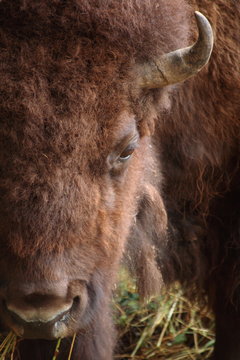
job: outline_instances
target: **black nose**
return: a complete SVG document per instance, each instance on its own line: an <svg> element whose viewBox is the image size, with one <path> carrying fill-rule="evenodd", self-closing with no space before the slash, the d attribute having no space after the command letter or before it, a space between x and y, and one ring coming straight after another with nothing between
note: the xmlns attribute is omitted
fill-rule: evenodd
<svg viewBox="0 0 240 360"><path fill-rule="evenodd" d="M18 286L9 290L6 297L6 303L7 309L26 322L33 322L38 321L44 323L51 321L62 313L67 311L72 305L73 299L68 294L68 282L63 280L49 284L45 283L31 284L21 284Z"/></svg>
<svg viewBox="0 0 240 360"><path fill-rule="evenodd" d="M26 313L21 313L21 317L17 313L10 310L9 309L8 314L11 319L11 328L18 336L26 338L55 339L60 337L64 337L68 336L67 320L70 316L72 306L63 311L53 315L57 315L55 317L51 317L48 321L41 321L44 319L36 319L29 321L25 321L23 317Z"/></svg>
<svg viewBox="0 0 240 360"><path fill-rule="evenodd" d="M52 321L71 309L73 303L73 299L66 300L65 298L58 298L54 296L46 295L36 293L26 297L20 298L10 301L6 301L7 310L16 315L20 319L28 323L38 322L42 323L46 323ZM29 300L33 298L35 300Z"/></svg>
<svg viewBox="0 0 240 360"><path fill-rule="evenodd" d="M5 311L9 320L8 322L9 326L13 330L19 335L29 338L46 338L48 339L68 336L67 324L73 313L77 311L81 306L81 294L71 291L71 285L66 281L60 281L52 284L21 284L20 286L8 289L4 302Z"/></svg>

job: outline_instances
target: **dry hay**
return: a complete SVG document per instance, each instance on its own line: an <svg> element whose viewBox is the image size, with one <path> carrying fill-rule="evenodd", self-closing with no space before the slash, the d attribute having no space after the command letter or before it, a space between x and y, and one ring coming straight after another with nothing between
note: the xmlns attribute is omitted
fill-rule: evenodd
<svg viewBox="0 0 240 360"><path fill-rule="evenodd" d="M214 339L214 324L212 314L195 304L190 303L187 299L183 297L180 287L176 286L169 291L158 297L152 298L149 302L143 303L139 300L139 296L136 292L135 283L123 270L120 275L120 282L115 293L115 297L113 305L115 318L118 330L118 345L114 359L119 359L126 360L130 359L139 360L202 360L209 359L213 351ZM14 360L14 350L19 339L11 332L6 336L2 338L0 349L0 360ZM53 356L50 360L57 360L58 355L61 351L61 338L56 343L56 347ZM71 360L71 355L75 340L75 335L69 351L68 360Z"/></svg>

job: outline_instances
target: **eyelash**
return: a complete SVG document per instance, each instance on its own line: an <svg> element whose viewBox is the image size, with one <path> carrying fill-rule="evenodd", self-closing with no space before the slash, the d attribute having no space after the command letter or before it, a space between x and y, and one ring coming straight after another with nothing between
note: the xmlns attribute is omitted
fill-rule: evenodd
<svg viewBox="0 0 240 360"><path fill-rule="evenodd" d="M127 164L138 145L138 139L137 137L132 139L130 143L120 152L116 153L116 152L111 153L108 158L108 164L110 172L111 175L115 177L115 176L119 176L124 170L125 169Z"/></svg>
<svg viewBox="0 0 240 360"><path fill-rule="evenodd" d="M130 159L133 153L136 148L136 144L129 144L123 151L120 155L117 160L122 163L123 163ZM126 155L124 154L127 153Z"/></svg>

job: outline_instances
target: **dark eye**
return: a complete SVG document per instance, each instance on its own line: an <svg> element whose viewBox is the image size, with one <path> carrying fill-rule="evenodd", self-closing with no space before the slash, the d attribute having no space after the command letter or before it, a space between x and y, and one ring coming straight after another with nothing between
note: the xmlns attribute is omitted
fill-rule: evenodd
<svg viewBox="0 0 240 360"><path fill-rule="evenodd" d="M126 161L130 158L134 151L136 147L136 146L133 145L135 144L131 144L129 145L128 145L120 155L118 158L118 161L122 163Z"/></svg>
<svg viewBox="0 0 240 360"><path fill-rule="evenodd" d="M137 132L136 132L131 135L130 137L129 135L124 138L117 144L116 145L114 150L108 155L107 160L107 165L111 175L112 176L116 177L121 175L127 168L128 161L132 156L135 150L137 149L139 140L139 136Z"/></svg>

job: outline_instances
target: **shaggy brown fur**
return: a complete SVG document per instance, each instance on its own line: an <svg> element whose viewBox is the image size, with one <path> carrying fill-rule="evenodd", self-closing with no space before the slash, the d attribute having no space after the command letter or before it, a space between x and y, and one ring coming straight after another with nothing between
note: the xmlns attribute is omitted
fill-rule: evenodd
<svg viewBox="0 0 240 360"><path fill-rule="evenodd" d="M161 159L165 179L164 194L167 206L170 210L169 219L172 229L172 233L165 256L172 252L172 263L167 259L166 273L168 278L177 279L188 286L193 285L195 294L207 293L209 302L216 313L216 328L217 336L215 358L223 360L237 360L240 356L239 337L239 319L240 303L239 294L240 278L239 245L240 213L239 209L240 197L239 178L240 174L239 151L240 127L240 20L240 4L234 1L197 1L200 10L211 19L215 33L215 47L209 65L196 78L188 80L172 97L172 111L164 118L164 122L159 122L158 133L161 139Z"/></svg>
<svg viewBox="0 0 240 360"><path fill-rule="evenodd" d="M16 322L7 311L6 305L10 301L27 306L25 286L35 289L30 295L42 295L36 284L46 288L64 278L67 285L67 298L80 300L72 310L66 325L65 337L78 331L78 339L73 359L94 360L111 360L114 339L109 312L109 303L118 265L128 237L128 257L140 280L142 293L146 295L159 289L161 282L160 266L165 281L170 282L177 279L186 284L195 284L199 294L207 292L217 314L223 311L225 303L217 301L218 296L226 299L226 308L230 308L230 298L237 304L239 227L238 192L239 110L239 5L235 2L202 0L200 8L212 21L216 34L215 50L210 65L195 78L177 86L145 91L137 88L134 72L134 66L167 52L190 44L194 37L193 11L198 8L196 3L188 3L183 0L40 0L1 0L0 5L0 43L1 98L0 109L0 273L1 321L5 328L16 328ZM54 347L50 342L43 340L24 340L16 353L16 359L45 359ZM137 146L131 158L124 162L118 158L130 146L134 148L137 141ZM218 357L222 347L217 344L216 359L236 360L237 349L228 357ZM217 331L221 344L224 319L217 323ZM68 346L66 339L60 358L65 359ZM227 353L233 339L228 339ZM230 318L232 329L237 328Z"/></svg>

